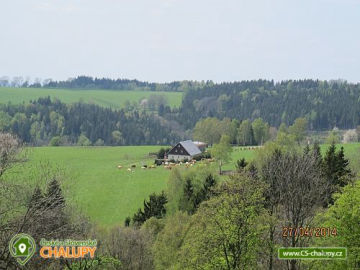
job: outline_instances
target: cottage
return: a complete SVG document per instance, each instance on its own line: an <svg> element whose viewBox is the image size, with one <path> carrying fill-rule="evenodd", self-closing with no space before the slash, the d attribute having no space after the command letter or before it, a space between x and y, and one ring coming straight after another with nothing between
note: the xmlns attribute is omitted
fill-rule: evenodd
<svg viewBox="0 0 360 270"><path fill-rule="evenodd" d="M167 154L167 158L170 160L181 161L186 160L184 159L190 160L195 156L201 154L201 150L195 145L193 141L189 140L185 141L182 141L175 145Z"/></svg>

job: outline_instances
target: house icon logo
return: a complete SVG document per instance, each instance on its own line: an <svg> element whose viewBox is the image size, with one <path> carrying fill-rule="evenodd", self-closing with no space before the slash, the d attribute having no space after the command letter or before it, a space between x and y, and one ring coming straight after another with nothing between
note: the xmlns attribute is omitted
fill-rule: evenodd
<svg viewBox="0 0 360 270"><path fill-rule="evenodd" d="M17 234L10 240L9 245L9 250L11 255L16 259L19 264L23 266L24 265L29 261L34 254L36 250L36 246L35 241L30 235L22 233L18 234Z"/></svg>

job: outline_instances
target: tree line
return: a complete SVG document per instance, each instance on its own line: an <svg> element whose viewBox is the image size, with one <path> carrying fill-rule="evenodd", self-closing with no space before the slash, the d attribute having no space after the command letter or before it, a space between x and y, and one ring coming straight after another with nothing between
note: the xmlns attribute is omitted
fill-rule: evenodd
<svg viewBox="0 0 360 270"><path fill-rule="evenodd" d="M89 76L80 76L63 80L55 81L57 80L48 79L42 80L38 78L32 81L28 78L18 76L11 78L4 76L0 77L0 87L12 87L35 88L60 88L65 89L95 89L120 90L132 90L155 91L163 91L182 92L191 89L203 88L203 87L215 84L211 81L191 81L189 80L177 81L166 83L158 83L127 79L96 78Z"/></svg>
<svg viewBox="0 0 360 270"><path fill-rule="evenodd" d="M350 129L355 127L360 124L360 84L352 84L342 81L324 81L314 80L284 81L275 83L274 81L260 80L256 81L245 81L229 83L223 83L205 87L201 89L191 89L185 93L180 110L168 116L183 124L186 129L192 128L200 118L215 117L219 119L227 118L243 120L246 119L254 120L260 117L271 126L278 127L283 123L289 126L294 122L296 118L302 117L307 119L309 130L327 130L337 127L343 129Z"/></svg>
<svg viewBox="0 0 360 270"><path fill-rule="evenodd" d="M25 141L36 145L53 144L51 145L71 144L88 145L171 144L180 139L188 139L193 133L193 138L212 144L219 141L222 131L229 135L232 143L242 145L260 145L272 138L277 131L288 127L291 134L294 122L301 120L298 124L305 125L306 130L330 130L334 128L353 129L360 126L360 85L339 81L325 81L309 80L276 82L264 80L215 84L211 82L188 83L180 108L169 108L166 99L159 95L150 95L146 106L139 104L132 105L128 102L123 110L113 111L93 105L79 104L65 105L58 101L47 98L21 105L0 105L0 130L12 132ZM87 89L86 84L103 80L82 76L68 82L60 87ZM347 134L347 138L359 137L360 129ZM174 83L177 87L185 82ZM159 132L155 134L154 129L158 128ZM87 111L85 115L80 115L83 111ZM151 110L145 113L145 109Z"/></svg>
<svg viewBox="0 0 360 270"><path fill-rule="evenodd" d="M151 91L176 91L185 92L181 108L170 111L162 106L158 108L159 114L164 116L169 120L175 120L183 126L184 130L192 129L198 120L208 117L215 117L219 119L227 118L243 120L247 119L254 120L260 117L272 126L279 127L282 122L289 126L296 118L303 117L308 120L310 130L327 130L337 127L343 129L350 129L360 125L360 84L349 83L341 80L324 81L320 80L285 80L277 83L272 80L259 80L219 83L215 83L211 81L176 81L168 83L156 83L125 79L94 78L87 76L80 76L63 81L56 81L49 79L42 81L37 80L32 83L28 80L21 77L14 77L12 81L6 77L0 78L0 86L84 89L140 90Z"/></svg>
<svg viewBox="0 0 360 270"><path fill-rule="evenodd" d="M221 120L214 117L208 118L202 119L197 122L193 130L193 139L206 142L211 145L215 143L218 143L223 135L227 135L230 143L233 144L245 146L252 145L262 145L268 141L276 138L278 133L290 134L291 140L301 143L306 137L308 126L308 121L304 118L297 118L288 128L283 122L278 129L271 126L261 118L258 118L253 121L246 119L242 121L235 119L225 118Z"/></svg>
<svg viewBox="0 0 360 270"><path fill-rule="evenodd" d="M167 112L171 112L170 106L164 106L161 99L154 98L154 104L159 103L154 107L158 108L159 112L128 106L120 110L115 110L96 105L81 103L65 104L58 100L47 97L24 104L0 104L0 131L9 132L18 136L22 141L32 145L49 145L53 146L70 145L88 146L117 145L171 145L181 140L191 137L195 140L203 141L211 145L219 142L222 135L227 135L231 144L245 146L262 145L268 141L278 139L285 145L290 141L295 141L300 144L306 138L309 127L309 121L305 118L298 118L288 126L283 122L278 128L271 126L260 117L253 120L247 119L239 120L226 117L221 120L215 117L209 117L200 119L191 130L184 131L181 125L166 117L164 111L160 109L165 107ZM350 130L344 134L344 140L348 142L360 140L360 125L356 129ZM329 144L333 141L339 143L341 139L337 131L333 130L326 140Z"/></svg>
<svg viewBox="0 0 360 270"><path fill-rule="evenodd" d="M63 103L58 100L52 100L48 97L38 99L27 104L11 105L12 104L0 105L0 130L17 135L23 142L35 145L45 145L50 144L55 146L60 145L78 145L82 146L95 145L140 145L153 144L165 145L172 144L179 140L179 136L167 125L166 121L162 121L151 114L139 111L114 110L94 105L81 103L67 104Z"/></svg>

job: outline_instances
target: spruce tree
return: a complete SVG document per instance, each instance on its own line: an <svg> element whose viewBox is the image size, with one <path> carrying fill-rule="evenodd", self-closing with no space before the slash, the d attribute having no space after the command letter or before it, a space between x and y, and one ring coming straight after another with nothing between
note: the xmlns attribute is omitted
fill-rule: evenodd
<svg viewBox="0 0 360 270"><path fill-rule="evenodd" d="M349 160L345 158L344 149L342 146L337 154L337 168L338 184L341 188L342 187L346 185L348 181L348 178L351 177L352 173L350 169L348 168L349 164Z"/></svg>
<svg viewBox="0 0 360 270"><path fill-rule="evenodd" d="M210 192L211 188L215 186L216 184L216 180L212 174L210 174L206 177L204 185L204 188L203 188L206 194L208 194Z"/></svg>
<svg viewBox="0 0 360 270"><path fill-rule="evenodd" d="M33 194L29 202L28 207L33 211L39 210L44 202L44 195L42 193L41 189L37 186L36 186L33 192Z"/></svg>
<svg viewBox="0 0 360 270"><path fill-rule="evenodd" d="M321 154L321 150L318 142L315 142L312 149L312 154L314 157L318 165L319 169L321 169L321 167L323 159Z"/></svg>
<svg viewBox="0 0 360 270"><path fill-rule="evenodd" d="M236 164L236 168L238 172L240 172L244 170L248 163L246 162L245 158L241 158L240 160L237 160Z"/></svg>
<svg viewBox="0 0 360 270"><path fill-rule="evenodd" d="M65 206L65 201L64 197L62 193L62 190L58 181L55 178L49 183L48 188L46 198L47 207L51 209L58 208L64 208Z"/></svg>
<svg viewBox="0 0 360 270"><path fill-rule="evenodd" d="M216 180L213 176L212 174L208 174L204 182L203 187L197 192L195 196L193 206L194 204L194 208L192 212L195 212L196 208L197 209L201 202L210 199L211 195L211 188L215 186L216 184Z"/></svg>
<svg viewBox="0 0 360 270"><path fill-rule="evenodd" d="M184 197L188 200L190 201L192 199L194 191L194 188L192 184L191 179L186 179L185 185L184 188Z"/></svg>
<svg viewBox="0 0 360 270"><path fill-rule="evenodd" d="M251 162L248 167L247 170L247 171L249 174L251 178L256 179L258 178L258 171L254 163L255 162Z"/></svg>
<svg viewBox="0 0 360 270"><path fill-rule="evenodd" d="M133 219L133 223L137 225L141 225L148 219L152 217L161 218L165 217L166 211L165 205L168 201L167 198L164 192L163 191L160 195L156 195L155 193L151 194L149 198L149 201L144 200L144 210L143 210L139 208L137 212L137 213L134 214Z"/></svg>
<svg viewBox="0 0 360 270"><path fill-rule="evenodd" d="M198 198L197 197L198 194L194 194L194 187L192 183L191 179L187 178L185 181L185 184L183 190L183 195L180 201L179 208L179 210L187 211L190 214L194 213L194 210L196 206Z"/></svg>
<svg viewBox="0 0 360 270"><path fill-rule="evenodd" d="M322 172L324 177L328 184L327 198L325 204L325 206L329 204L333 204L334 202L332 195L340 190L339 188L345 186L348 182L352 175L350 169L348 168L349 162L345 157L343 147L341 147L340 151L336 153L336 148L335 143L332 143L328 149L326 153L323 161Z"/></svg>

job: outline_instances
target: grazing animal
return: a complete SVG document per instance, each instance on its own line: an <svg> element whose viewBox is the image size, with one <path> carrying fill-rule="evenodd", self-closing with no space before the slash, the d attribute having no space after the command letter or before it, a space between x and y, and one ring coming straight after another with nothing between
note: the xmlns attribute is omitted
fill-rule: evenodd
<svg viewBox="0 0 360 270"><path fill-rule="evenodd" d="M123 167L120 165L118 165L117 168L120 169Z"/></svg>
<svg viewBox="0 0 360 270"><path fill-rule="evenodd" d="M131 172L132 171L129 167L127 170L127 171Z"/></svg>

